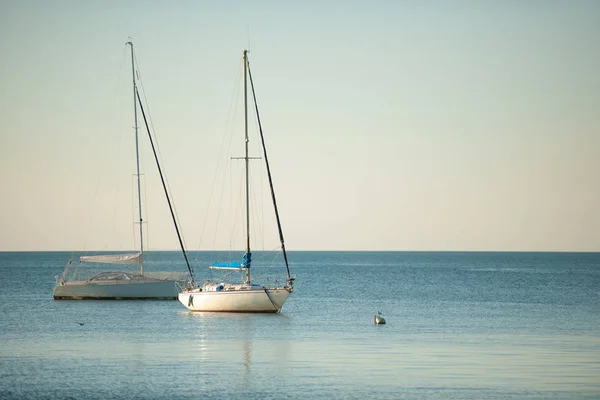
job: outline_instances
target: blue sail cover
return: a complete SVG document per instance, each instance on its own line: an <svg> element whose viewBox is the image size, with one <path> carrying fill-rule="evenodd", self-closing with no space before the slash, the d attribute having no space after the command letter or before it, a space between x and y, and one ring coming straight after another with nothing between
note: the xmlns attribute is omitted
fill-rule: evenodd
<svg viewBox="0 0 600 400"><path fill-rule="evenodd" d="M216 262L212 264L212 266L219 267L224 267L239 268L241 267L240 262L235 261L233 262Z"/></svg>
<svg viewBox="0 0 600 400"><path fill-rule="evenodd" d="M247 268L250 266L251 260L251 253L246 253L242 259L241 262L236 261L230 262L216 262L211 265L215 267L237 268Z"/></svg>
<svg viewBox="0 0 600 400"><path fill-rule="evenodd" d="M251 263L251 253L245 253L243 258L242 259L241 265L246 268L249 268Z"/></svg>

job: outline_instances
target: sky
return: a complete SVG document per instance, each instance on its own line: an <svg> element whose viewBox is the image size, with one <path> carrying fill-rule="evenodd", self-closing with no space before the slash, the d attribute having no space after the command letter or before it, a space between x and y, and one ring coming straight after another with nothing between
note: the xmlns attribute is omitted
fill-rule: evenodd
<svg viewBox="0 0 600 400"><path fill-rule="evenodd" d="M240 176L240 162L219 173L223 153L242 156L243 135L239 82L242 50L248 50L288 250L600 251L600 1L347 1L224 1L105 1L0 1L0 251L130 249L136 246L134 186L135 161L129 37L133 41L141 85L187 248L205 250L244 246L236 239L216 237L219 224L231 232L240 227L237 190L223 178ZM147 143L141 140L145 231L150 249L178 249L178 243ZM253 182L265 187L263 175L253 171ZM268 233L265 246L269 247L276 234ZM259 208L269 207L266 195ZM252 241L264 245L253 232Z"/></svg>

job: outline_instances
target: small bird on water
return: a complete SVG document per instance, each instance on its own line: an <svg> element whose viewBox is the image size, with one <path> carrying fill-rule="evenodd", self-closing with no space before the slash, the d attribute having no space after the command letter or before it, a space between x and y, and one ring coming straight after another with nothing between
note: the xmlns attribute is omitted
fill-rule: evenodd
<svg viewBox="0 0 600 400"><path fill-rule="evenodd" d="M376 312L378 313L374 315L374 323L377 324L386 324L386 323L385 319L381 316L381 312L379 311Z"/></svg>
<svg viewBox="0 0 600 400"><path fill-rule="evenodd" d="M83 326L85 324L82 322L76 322L81 326Z"/></svg>

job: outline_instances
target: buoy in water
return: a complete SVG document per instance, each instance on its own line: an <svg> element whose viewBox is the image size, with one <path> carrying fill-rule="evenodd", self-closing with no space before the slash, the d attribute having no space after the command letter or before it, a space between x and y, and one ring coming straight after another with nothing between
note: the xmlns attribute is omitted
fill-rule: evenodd
<svg viewBox="0 0 600 400"><path fill-rule="evenodd" d="M381 316L381 312L379 310L374 316L374 323L377 324L386 324L386 323L385 319Z"/></svg>

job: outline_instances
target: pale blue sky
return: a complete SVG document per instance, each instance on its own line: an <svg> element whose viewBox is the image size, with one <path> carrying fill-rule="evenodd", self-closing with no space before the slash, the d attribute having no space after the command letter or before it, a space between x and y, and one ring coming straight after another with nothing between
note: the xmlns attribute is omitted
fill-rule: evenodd
<svg viewBox="0 0 600 400"><path fill-rule="evenodd" d="M0 250L131 249L133 241L131 182L134 173L129 58L125 43L131 35L163 160L188 247L210 249L213 244L202 231L219 149L238 77L242 50L248 46L289 250L527 250L600 251L600 1L507 1L491 3L476 1L380 1L366 2L206 1L152 2L0 1L0 182ZM150 248L177 249L177 244L156 179L153 163L144 160Z"/></svg>

